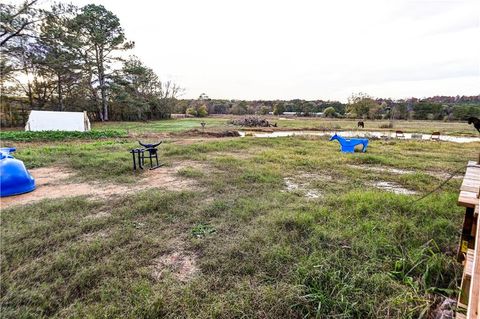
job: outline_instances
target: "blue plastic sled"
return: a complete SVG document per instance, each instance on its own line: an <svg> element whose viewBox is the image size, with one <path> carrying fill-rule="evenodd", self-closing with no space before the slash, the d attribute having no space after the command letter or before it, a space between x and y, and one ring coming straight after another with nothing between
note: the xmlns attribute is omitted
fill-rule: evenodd
<svg viewBox="0 0 480 319"><path fill-rule="evenodd" d="M330 139L330 141L334 140L338 140L339 144L340 142L341 150L342 152L346 152L353 153L356 145L363 145L362 152L366 152L366 151L368 144L368 139L364 138L365 139L354 138L350 139L346 139L340 136L335 133Z"/></svg>
<svg viewBox="0 0 480 319"><path fill-rule="evenodd" d="M15 159L11 154L17 149L13 148L0 148L0 197L16 195L32 191L35 189L35 179L29 174L22 161Z"/></svg>

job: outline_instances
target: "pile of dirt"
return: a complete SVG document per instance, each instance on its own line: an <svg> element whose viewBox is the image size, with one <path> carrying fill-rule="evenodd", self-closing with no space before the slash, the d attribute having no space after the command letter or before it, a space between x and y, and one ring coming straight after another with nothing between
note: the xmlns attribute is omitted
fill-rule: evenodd
<svg viewBox="0 0 480 319"><path fill-rule="evenodd" d="M239 137L241 136L239 132L234 130L216 131L208 131L196 129L194 129L181 133L181 135L188 136L200 136L221 138L224 137Z"/></svg>
<svg viewBox="0 0 480 319"><path fill-rule="evenodd" d="M240 126L249 127L277 127L277 123L271 123L267 120L259 117L254 116L250 116L245 118L230 120L229 124Z"/></svg>

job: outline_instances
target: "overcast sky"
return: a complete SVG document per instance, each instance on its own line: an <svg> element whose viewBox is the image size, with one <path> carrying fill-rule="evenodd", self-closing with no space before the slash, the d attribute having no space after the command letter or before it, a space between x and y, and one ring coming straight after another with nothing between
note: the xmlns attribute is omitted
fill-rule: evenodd
<svg viewBox="0 0 480 319"><path fill-rule="evenodd" d="M184 98L195 98L203 92L213 98L244 99L333 99L345 101L352 92L364 92L377 97L401 98L414 96L421 97L436 95L480 95L480 0L433 1L429 0L404 1L338 0L321 1L291 0L240 0L236 1L206 0L150 0L73 0L73 4L82 5L92 3L102 4L119 17L128 38L135 41L136 47L132 52L164 79L173 79L187 89Z"/></svg>

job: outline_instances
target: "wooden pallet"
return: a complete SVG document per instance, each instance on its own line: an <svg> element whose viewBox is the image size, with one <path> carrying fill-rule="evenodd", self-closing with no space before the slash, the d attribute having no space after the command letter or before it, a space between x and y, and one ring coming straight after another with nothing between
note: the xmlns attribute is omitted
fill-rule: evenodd
<svg viewBox="0 0 480 319"><path fill-rule="evenodd" d="M480 207L480 164L473 162L469 162L467 168L460 190L458 201L458 205L462 206L466 208L464 219L463 227L458 250L457 259L463 263L464 269L462 277L460 293L458 297L456 318L463 319L480 319L480 305L479 301L480 293L480 225L478 225L478 219Z"/></svg>

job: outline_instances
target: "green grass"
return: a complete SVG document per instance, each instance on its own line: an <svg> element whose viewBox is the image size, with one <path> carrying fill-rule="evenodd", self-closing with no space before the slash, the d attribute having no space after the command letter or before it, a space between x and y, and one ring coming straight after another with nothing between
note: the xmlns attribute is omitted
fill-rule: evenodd
<svg viewBox="0 0 480 319"><path fill-rule="evenodd" d="M107 130L94 130L85 132L69 131L0 131L0 140L7 141L19 141L23 142L46 141L59 141L77 139L103 139L110 138L127 137L127 132L124 130L114 130L111 129Z"/></svg>
<svg viewBox="0 0 480 319"><path fill-rule="evenodd" d="M200 123L205 122L206 124L205 129L217 128L218 127L223 127L227 125L228 120L223 118L188 118L186 119L174 119L157 121L141 122L103 122L105 123L97 122L93 123L93 128L102 130L109 129L125 129L131 132L143 133L144 132L179 132L194 129L201 129L202 127Z"/></svg>
<svg viewBox="0 0 480 319"><path fill-rule="evenodd" d="M187 165L176 173L176 177L195 180L198 186L185 191L148 190L133 194L102 200L79 197L42 201L31 205L2 209L1 242L1 293L2 317L7 318L259 318L425 318L436 295L454 296L460 279L460 267L454 258L464 211L456 203L460 181L452 180L439 191L419 202L412 201L434 188L443 181L429 172L451 172L478 157L479 143L462 144L421 141L372 141L367 153L341 154L338 144L319 138L280 138L264 139L248 138L214 139L187 144L163 143L160 148L160 159L169 164L188 160ZM140 177L131 172L129 149L136 145L136 140L76 142L58 141L22 144L16 156L25 161L26 167L64 166L76 173L78 179L89 182L134 182ZM178 269L166 267L161 279L152 275L155 260L173 253L192 257L197 271L188 281L175 276ZM414 196L397 195L371 187L373 181L394 182L419 194ZM285 177L319 193L321 197L309 199L300 191L286 192ZM410 170L414 172L405 175L359 169L363 165ZM89 217L100 212L102 217Z"/></svg>

